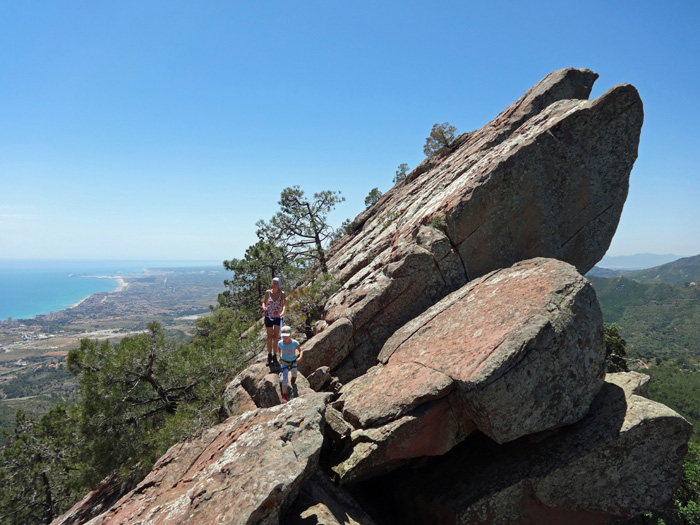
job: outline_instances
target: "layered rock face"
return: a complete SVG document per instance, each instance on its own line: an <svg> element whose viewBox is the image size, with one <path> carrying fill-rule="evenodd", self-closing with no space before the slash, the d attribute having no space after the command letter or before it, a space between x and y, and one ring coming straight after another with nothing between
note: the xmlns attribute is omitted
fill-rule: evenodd
<svg viewBox="0 0 700 525"><path fill-rule="evenodd" d="M196 440L172 447L141 484L93 521L97 523L266 523L311 524L465 523L474 524L614 524L665 502L678 482L691 426L675 412L644 397L646 377L635 373L605 375L605 351L601 312L593 289L583 276L606 252L622 212L643 118L641 102L633 86L616 86L593 101L586 100L598 75L588 70L567 69L551 73L483 129L460 136L454 148L426 161L353 222L353 231L335 247L328 266L342 286L326 305L325 329L305 343L300 377L289 403L280 406L279 378L258 361L243 372L226 388L226 408L231 417ZM78 504L61 522L88 515Z"/></svg>

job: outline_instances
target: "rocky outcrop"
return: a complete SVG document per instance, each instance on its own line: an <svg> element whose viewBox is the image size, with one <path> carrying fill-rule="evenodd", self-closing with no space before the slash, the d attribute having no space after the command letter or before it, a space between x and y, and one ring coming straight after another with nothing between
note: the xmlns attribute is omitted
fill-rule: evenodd
<svg viewBox="0 0 700 525"><path fill-rule="evenodd" d="M344 418L354 426L352 455L336 468L342 480L352 480L407 458L444 454L476 428L498 443L576 422L584 416L603 381L605 353L601 313L591 285L569 264L550 259L535 259L493 272L453 293L397 331L386 343L380 354L381 364L344 387L339 402ZM406 435L417 436L422 446L411 445Z"/></svg>
<svg viewBox="0 0 700 525"><path fill-rule="evenodd" d="M96 488L90 492L81 500L59 518L61 525L75 525L88 522L106 512L126 494L130 492L134 485L133 480L125 480L116 474L112 474L98 484Z"/></svg>
<svg viewBox="0 0 700 525"><path fill-rule="evenodd" d="M604 347L601 312L593 289L582 275L604 254L615 231L625 198L642 122L642 104L633 86L618 85L593 101L586 100L597 75L588 70L566 69L550 74L484 128L458 137L454 147L430 158L353 222L353 233L339 242L328 262L341 287L326 305L327 315L305 347L291 402L280 406L280 375L261 363L252 364L227 386L224 406L230 418L195 440L172 447L143 482L92 523L239 523L326 524L419 523L528 524L540 523L601 524L622 520L665 502L678 481L691 426L675 412L643 397L648 377L634 373L604 375ZM69 516L90 516L89 509L74 508Z"/></svg>
<svg viewBox="0 0 700 525"><path fill-rule="evenodd" d="M354 233L340 242L329 262L330 271L341 279L343 287L328 303L328 329L305 349L308 355L333 355L334 361L310 358L303 370L308 374L319 360L332 368L343 383L362 374L377 363L377 355L386 340L403 324L466 283L496 269L508 267L518 261L538 257L554 258L573 264L583 275L604 255L615 231L626 198L629 177L636 155L643 115L642 103L635 89L627 84L614 87L593 101L586 100L597 75L587 70L566 69L549 75L484 128L461 137L454 151L427 160L353 222ZM345 342L341 348L336 345L339 338Z"/></svg>

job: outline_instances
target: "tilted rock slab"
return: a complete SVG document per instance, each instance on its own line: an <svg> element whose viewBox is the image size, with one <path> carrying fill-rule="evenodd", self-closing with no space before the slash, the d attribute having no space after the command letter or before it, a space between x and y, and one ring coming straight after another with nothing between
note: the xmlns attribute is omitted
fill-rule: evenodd
<svg viewBox="0 0 700 525"><path fill-rule="evenodd" d="M578 423L541 436L534 436L501 446L484 444L470 447L465 443L448 454L418 467L412 475L401 479L391 492L400 496L393 504L404 512L403 517L417 523L461 523L473 525L489 524L566 523L591 525L608 523L611 518L629 518L665 503L670 499L681 478L683 461L692 427L686 420L665 406L634 394L623 385L606 382L591 406L590 413Z"/></svg>
<svg viewBox="0 0 700 525"><path fill-rule="evenodd" d="M123 479L117 474L112 474L101 482L91 491L72 507L62 515L51 523L55 525L76 525L85 523L105 512L111 508L115 503L128 493L133 486L133 483Z"/></svg>
<svg viewBox="0 0 700 525"><path fill-rule="evenodd" d="M477 428L500 444L530 434L576 422L585 415L604 378L605 352L601 312L592 286L573 266L557 260L539 258L518 263L507 269L498 270L472 282L450 295L396 332L386 343L379 356L382 363L343 387L340 402L344 419L354 426L352 455L335 468L343 481L352 481L397 465L408 458L444 454Z"/></svg>
<svg viewBox="0 0 700 525"><path fill-rule="evenodd" d="M618 85L591 102L586 100L598 75L588 70L566 69L551 73L483 129L460 136L454 152L429 158L353 222L354 232L337 243L329 260L329 269L344 285L327 303L329 328L306 344L302 372L308 375L318 366L330 366L343 383L355 378L377 363L377 353L396 329L467 282L496 269L507 267L518 261L536 257L556 258L573 264L583 275L604 255L615 232L627 194L629 177L637 152L643 116L642 103L634 86Z"/></svg>
<svg viewBox="0 0 700 525"><path fill-rule="evenodd" d="M323 439L323 416L328 394L311 394L276 407L251 411L209 429L198 439L174 446L157 462L152 471L139 485L106 513L89 522L95 524L135 523L162 524L182 524L186 523L277 524L284 506L292 503L298 490L316 469Z"/></svg>

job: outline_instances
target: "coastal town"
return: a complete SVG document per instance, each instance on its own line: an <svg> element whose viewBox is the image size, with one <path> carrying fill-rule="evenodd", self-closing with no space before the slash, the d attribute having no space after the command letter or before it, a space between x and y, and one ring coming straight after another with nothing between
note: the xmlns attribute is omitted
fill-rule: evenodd
<svg viewBox="0 0 700 525"><path fill-rule="evenodd" d="M115 341L143 332L151 321L158 321L172 340L187 340L195 334L195 320L209 313L211 305L216 304L217 295L224 289L223 281L228 275L221 267L198 267L194 268L152 269L145 273L106 278L118 279L118 287L115 291L93 294L70 308L36 316L30 319L7 319L0 322L0 399L8 397L7 388L10 383L30 374L44 374L63 371L66 356L70 350L79 346L81 338Z"/></svg>

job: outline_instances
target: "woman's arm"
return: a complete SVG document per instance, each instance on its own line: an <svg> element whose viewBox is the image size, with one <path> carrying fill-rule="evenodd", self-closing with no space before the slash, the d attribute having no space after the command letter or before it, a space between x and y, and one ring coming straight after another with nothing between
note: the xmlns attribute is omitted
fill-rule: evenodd
<svg viewBox="0 0 700 525"><path fill-rule="evenodd" d="M282 309L280 315L280 317L284 317L284 314L286 310L286 306L285 293L283 290L281 293L281 301Z"/></svg>

